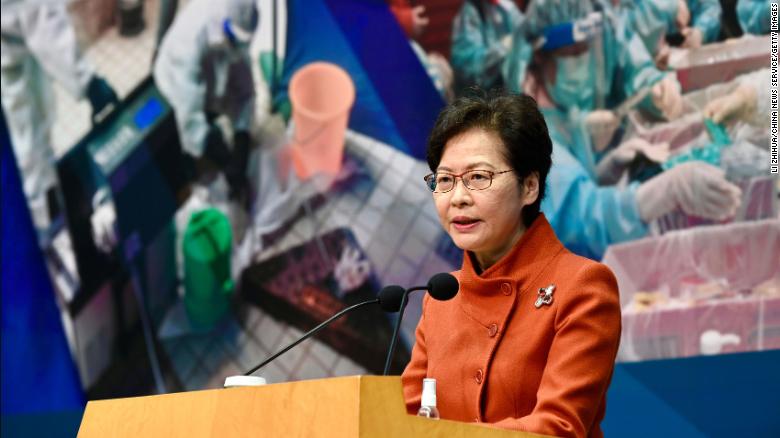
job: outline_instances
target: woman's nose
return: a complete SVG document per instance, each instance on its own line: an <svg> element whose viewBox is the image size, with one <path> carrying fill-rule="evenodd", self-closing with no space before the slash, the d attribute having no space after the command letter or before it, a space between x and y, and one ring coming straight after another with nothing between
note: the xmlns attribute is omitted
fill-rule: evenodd
<svg viewBox="0 0 780 438"><path fill-rule="evenodd" d="M469 189L467 189L461 178L456 178L454 186L450 193L451 193L451 204L454 206L458 205L462 205L470 203L472 199L471 194Z"/></svg>

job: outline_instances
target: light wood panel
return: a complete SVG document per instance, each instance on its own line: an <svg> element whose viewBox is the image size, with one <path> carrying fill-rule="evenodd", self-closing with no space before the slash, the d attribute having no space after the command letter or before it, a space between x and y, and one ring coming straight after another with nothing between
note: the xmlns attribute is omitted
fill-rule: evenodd
<svg viewBox="0 0 780 438"><path fill-rule="evenodd" d="M506 431L484 426L444 420L435 421L406 414L399 377L354 376L348 377L275 384L258 387L233 388L89 402L78 434L78 438L107 437L188 437L254 437L273 436L296 437L413 437L417 436L454 438L534 437L538 435Z"/></svg>

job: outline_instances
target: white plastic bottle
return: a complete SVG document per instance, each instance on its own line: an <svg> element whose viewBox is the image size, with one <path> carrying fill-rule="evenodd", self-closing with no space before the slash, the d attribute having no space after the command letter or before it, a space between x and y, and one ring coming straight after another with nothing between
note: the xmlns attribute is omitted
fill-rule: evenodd
<svg viewBox="0 0 780 438"><path fill-rule="evenodd" d="M436 398L436 380L432 378L423 378L423 386L421 402L421 406L417 415L433 419L439 419L439 412L436 406L437 403Z"/></svg>

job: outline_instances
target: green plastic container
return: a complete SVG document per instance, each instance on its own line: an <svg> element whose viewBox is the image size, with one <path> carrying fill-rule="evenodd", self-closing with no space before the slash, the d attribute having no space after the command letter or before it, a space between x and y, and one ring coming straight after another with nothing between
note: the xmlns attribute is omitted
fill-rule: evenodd
<svg viewBox="0 0 780 438"><path fill-rule="evenodd" d="M234 284L231 278L231 262L232 233L229 221L223 213L215 209L206 209L192 214L188 223L183 240L185 307L191 324L196 328L205 329L213 327L222 317L229 308L230 298L234 288Z"/></svg>

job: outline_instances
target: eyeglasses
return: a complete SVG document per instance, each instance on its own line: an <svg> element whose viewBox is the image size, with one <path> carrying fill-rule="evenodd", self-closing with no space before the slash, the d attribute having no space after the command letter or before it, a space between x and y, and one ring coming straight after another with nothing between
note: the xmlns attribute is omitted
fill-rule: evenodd
<svg viewBox="0 0 780 438"><path fill-rule="evenodd" d="M460 178L467 189L474 190L483 190L490 187L494 176L514 171L508 170L498 172L494 172L486 170L471 170L459 174L455 174L443 172L432 173L424 177L427 186L431 192L438 193L443 193L451 191L455 186L457 178Z"/></svg>

